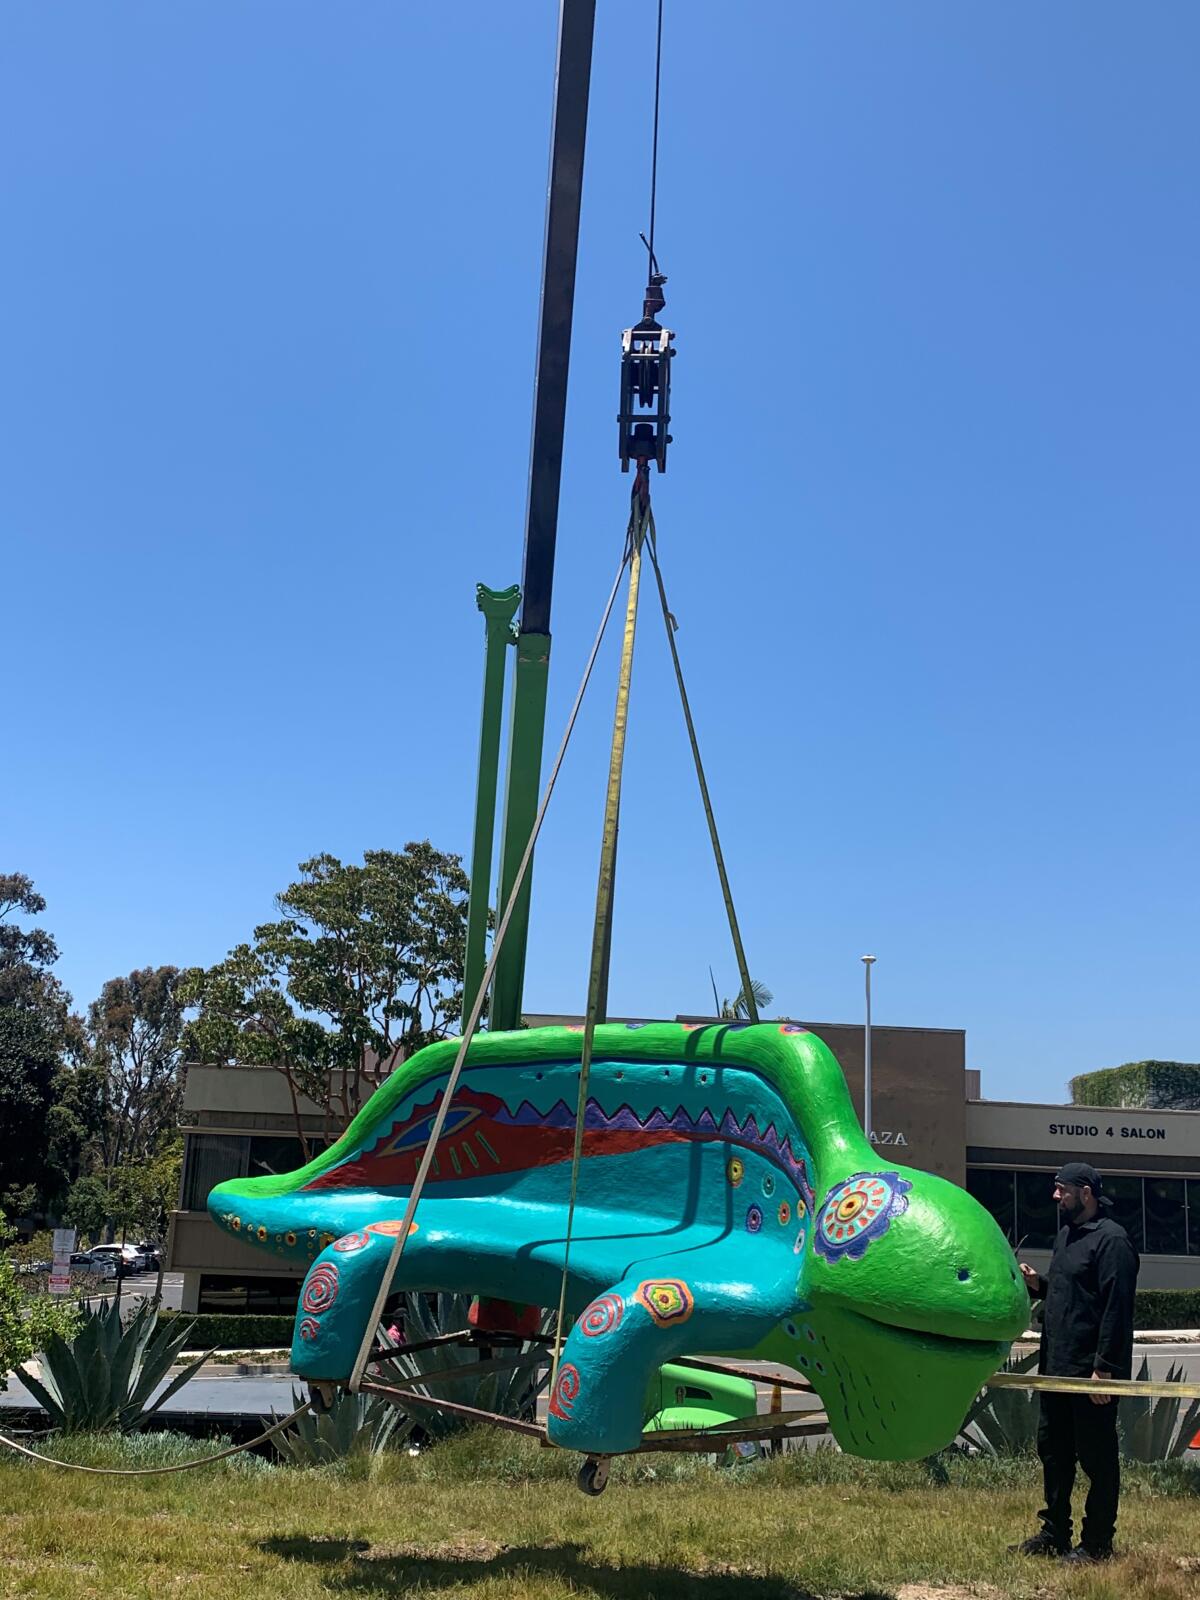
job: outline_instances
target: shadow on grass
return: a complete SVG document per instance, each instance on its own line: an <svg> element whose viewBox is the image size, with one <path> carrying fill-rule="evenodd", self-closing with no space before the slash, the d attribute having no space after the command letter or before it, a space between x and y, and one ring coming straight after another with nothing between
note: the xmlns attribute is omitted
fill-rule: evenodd
<svg viewBox="0 0 1200 1600"><path fill-rule="evenodd" d="M500 1548L481 1542L434 1546L424 1552L414 1546L388 1547L362 1541L295 1537L264 1540L258 1548L277 1557L336 1569L324 1574L324 1587L330 1591L410 1594L419 1588L442 1589L502 1578L517 1580L531 1576L558 1579L572 1594L610 1597L614 1600L757 1600L814 1600L813 1596L782 1579L730 1571L693 1572L647 1564L608 1565L591 1557L584 1546L569 1544ZM845 1600L891 1600L890 1596L870 1590Z"/></svg>

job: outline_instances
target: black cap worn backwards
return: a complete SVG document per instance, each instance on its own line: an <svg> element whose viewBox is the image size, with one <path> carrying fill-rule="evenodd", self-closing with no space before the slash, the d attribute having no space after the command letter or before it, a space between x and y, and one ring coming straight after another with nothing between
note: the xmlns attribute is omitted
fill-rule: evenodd
<svg viewBox="0 0 1200 1600"><path fill-rule="evenodd" d="M1086 1162L1071 1161L1061 1166L1055 1178L1055 1183L1068 1184L1078 1187L1085 1185L1090 1187L1100 1206L1110 1208L1113 1204L1112 1200L1103 1194L1101 1174L1092 1166Z"/></svg>

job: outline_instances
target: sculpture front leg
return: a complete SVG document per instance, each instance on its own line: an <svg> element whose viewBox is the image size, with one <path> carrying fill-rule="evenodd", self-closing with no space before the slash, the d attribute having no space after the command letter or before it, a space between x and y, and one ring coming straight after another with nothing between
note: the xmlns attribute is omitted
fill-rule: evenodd
<svg viewBox="0 0 1200 1600"><path fill-rule="evenodd" d="M316 1258L304 1281L297 1310L291 1354L292 1373L311 1382L343 1383L348 1380L374 1308L379 1288L390 1259L397 1223L377 1223L339 1238Z"/></svg>
<svg viewBox="0 0 1200 1600"><path fill-rule="evenodd" d="M547 1431L552 1443L596 1457L636 1450L642 1439L645 1395L652 1376L665 1362L688 1351L750 1347L771 1325L771 1315L749 1310L747 1302L725 1285L692 1283L667 1269L648 1276L640 1275L624 1280L589 1304L565 1342L548 1410Z"/></svg>

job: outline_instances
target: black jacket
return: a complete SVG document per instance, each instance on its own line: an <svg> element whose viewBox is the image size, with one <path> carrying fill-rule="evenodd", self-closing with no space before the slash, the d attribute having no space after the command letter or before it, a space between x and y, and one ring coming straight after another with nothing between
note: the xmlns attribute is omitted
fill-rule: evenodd
<svg viewBox="0 0 1200 1600"><path fill-rule="evenodd" d="M1039 1279L1039 1290L1045 1298L1038 1372L1055 1376L1090 1376L1094 1370L1121 1378L1131 1377L1134 1301L1139 1257L1123 1227L1101 1214L1079 1225L1059 1229L1047 1278Z"/></svg>

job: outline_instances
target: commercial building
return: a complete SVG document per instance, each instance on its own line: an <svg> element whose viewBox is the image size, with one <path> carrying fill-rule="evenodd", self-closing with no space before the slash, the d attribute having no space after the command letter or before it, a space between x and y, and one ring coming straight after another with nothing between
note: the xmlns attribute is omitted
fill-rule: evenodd
<svg viewBox="0 0 1200 1600"><path fill-rule="evenodd" d="M992 1213L1023 1258L1044 1268L1056 1223L1050 1183L1056 1167L1067 1158L1089 1159L1100 1168L1115 1203L1114 1214L1142 1253L1142 1287L1200 1287L1200 1111L1113 1110L984 1100L978 1073L967 1069L964 1030L877 1026L872 1031L872 1140L881 1159L937 1173L969 1189ZM226 1178L294 1170L303 1159L287 1082L272 1069L189 1066L184 1096L185 1152L180 1208L171 1218L169 1266L184 1275L184 1310L292 1311L300 1287L297 1275L211 1223L204 1206L210 1187ZM861 1118L864 1038L861 1025L807 1023L828 1044L843 1068L856 1110ZM318 1105L302 1099L297 1110L307 1137L319 1150L328 1131ZM578 1021L577 1016L529 1016L530 1025Z"/></svg>

